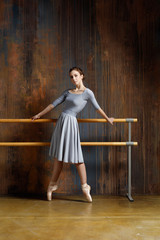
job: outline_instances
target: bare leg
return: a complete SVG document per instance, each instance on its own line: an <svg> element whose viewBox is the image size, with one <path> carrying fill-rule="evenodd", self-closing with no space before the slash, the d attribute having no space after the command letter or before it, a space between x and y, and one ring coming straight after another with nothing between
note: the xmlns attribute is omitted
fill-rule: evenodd
<svg viewBox="0 0 160 240"><path fill-rule="evenodd" d="M58 179L61 172L63 166L63 162L59 161L55 158L54 161L53 172L52 173L51 182L55 182L53 183L57 182Z"/></svg>
<svg viewBox="0 0 160 240"><path fill-rule="evenodd" d="M87 179L86 168L84 163L77 163L79 164L75 164L79 175L80 177L81 185L85 184L87 181Z"/></svg>
<svg viewBox="0 0 160 240"><path fill-rule="evenodd" d="M92 202L92 198L90 194L91 187L87 184L87 179L86 168L84 163L78 163L80 164L75 164L79 175L80 177L82 190L84 195L88 202Z"/></svg>
<svg viewBox="0 0 160 240"><path fill-rule="evenodd" d="M50 202L52 199L52 192L57 190L58 187L56 183L58 179L61 172L63 166L63 162L59 161L55 158L54 161L54 163L52 175L47 191L47 198Z"/></svg>

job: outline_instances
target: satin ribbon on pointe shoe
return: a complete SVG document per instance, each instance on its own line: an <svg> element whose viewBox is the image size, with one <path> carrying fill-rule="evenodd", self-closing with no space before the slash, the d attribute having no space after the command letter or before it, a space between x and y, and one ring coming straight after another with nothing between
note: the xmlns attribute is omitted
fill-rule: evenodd
<svg viewBox="0 0 160 240"><path fill-rule="evenodd" d="M91 186L90 188L90 184L89 186L86 182L85 184L81 185L83 193L88 202L92 202L92 198L90 194Z"/></svg>

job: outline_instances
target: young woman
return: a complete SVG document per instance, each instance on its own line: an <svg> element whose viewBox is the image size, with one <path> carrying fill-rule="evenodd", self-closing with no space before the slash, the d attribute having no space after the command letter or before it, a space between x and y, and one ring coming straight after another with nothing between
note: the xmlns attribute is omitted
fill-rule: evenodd
<svg viewBox="0 0 160 240"><path fill-rule="evenodd" d="M82 191L88 202L92 202L92 198L90 194L91 187L87 183L87 178L86 169L84 161L80 142L80 138L78 122L76 116L80 111L84 108L89 100L93 106L98 113L103 117L111 124L113 125L114 117L109 118L100 107L95 98L94 94L91 89L84 86L83 82L84 74L81 69L77 67L74 67L69 70L69 74L72 82L76 87L73 89L67 89L55 100L50 104L41 112L31 118L33 120L38 119L51 110L63 102L63 109L57 121L52 135L50 147L49 152L49 156L54 157L54 164L52 176L47 190L47 199L50 200L52 199L52 192L58 189L57 181L62 170L63 162L75 164L77 170L80 177Z"/></svg>

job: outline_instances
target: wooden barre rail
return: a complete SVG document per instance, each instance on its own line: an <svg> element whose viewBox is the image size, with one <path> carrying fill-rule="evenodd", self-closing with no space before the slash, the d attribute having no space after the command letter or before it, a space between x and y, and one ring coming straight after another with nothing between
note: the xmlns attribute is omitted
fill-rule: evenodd
<svg viewBox="0 0 160 240"><path fill-rule="evenodd" d="M56 119L38 119L33 121L32 119L0 119L0 123L38 123L51 122L55 122L58 120ZM118 118L114 119L114 122L136 122L139 120L136 118ZM107 122L107 120L105 119L99 119L93 118L95 119L77 119L78 122Z"/></svg>
<svg viewBox="0 0 160 240"><path fill-rule="evenodd" d="M121 146L136 145L137 147L138 143L136 142L81 142L81 145L84 146ZM0 142L0 146L50 146L50 142Z"/></svg>

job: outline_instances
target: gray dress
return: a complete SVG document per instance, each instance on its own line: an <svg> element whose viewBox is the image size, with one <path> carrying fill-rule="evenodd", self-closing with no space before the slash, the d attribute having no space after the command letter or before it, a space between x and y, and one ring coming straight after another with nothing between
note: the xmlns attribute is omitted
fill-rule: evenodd
<svg viewBox="0 0 160 240"><path fill-rule="evenodd" d="M56 100L54 100L52 104L56 107L58 105L62 103L63 103L63 109L56 123L51 139L49 152L49 156L57 158L60 161L62 161L66 163L83 163L84 161L83 155L80 142L80 138L78 122L76 116L79 112L83 110L83 109L89 100L93 106L96 110L100 108L100 107L96 100L93 91L88 88L87 88L80 94L70 93L69 91L70 89L65 90Z"/></svg>

